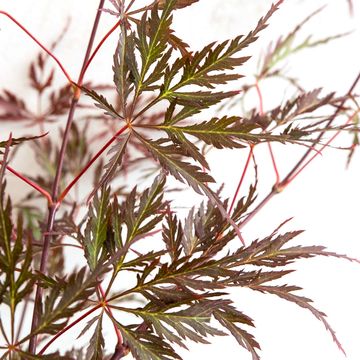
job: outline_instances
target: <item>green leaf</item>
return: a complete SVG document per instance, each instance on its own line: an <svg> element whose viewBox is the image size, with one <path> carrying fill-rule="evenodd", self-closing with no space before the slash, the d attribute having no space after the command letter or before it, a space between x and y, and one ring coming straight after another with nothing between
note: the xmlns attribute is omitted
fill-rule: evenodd
<svg viewBox="0 0 360 360"><path fill-rule="evenodd" d="M61 356L59 352L43 355L37 355L28 353L21 350L17 350L16 353L16 354L20 356L19 359L32 360L74 360L74 358L69 356Z"/></svg>
<svg viewBox="0 0 360 360"><path fill-rule="evenodd" d="M303 41L296 45L295 46L295 41L299 32L305 24L321 11L325 8L323 6L316 10L309 15L302 21L291 31L285 36L279 37L277 41L269 44L267 51L263 59L261 67L258 77L261 78L269 77L275 75L277 75L282 71L275 67L280 66L282 61L302 50L326 44L333 40L341 38L348 34L339 34L316 40L314 40L312 35L307 36Z"/></svg>
<svg viewBox="0 0 360 360"><path fill-rule="evenodd" d="M123 335L126 345L128 345L134 358L137 360L183 360L180 356L176 354L173 348L169 344L159 337L148 332L133 331L129 327L118 325Z"/></svg>
<svg viewBox="0 0 360 360"><path fill-rule="evenodd" d="M228 70L232 70L247 61L250 57L236 57L237 54L253 42L257 40L257 36L259 32L266 28L268 20L277 9L282 1L279 1L276 5L272 5L266 16L260 19L255 29L249 33L246 37L238 36L232 40L228 40L216 45L216 43L211 43L205 47L200 51L195 53L191 59L179 59L165 72L164 92L170 94L182 87L189 85L196 85L211 88L215 85L222 84L238 79L242 75L232 74L227 74L220 71ZM170 86L179 70L183 68L183 73L181 79L176 85Z"/></svg>
<svg viewBox="0 0 360 360"><path fill-rule="evenodd" d="M242 123L240 118L236 117L225 117L221 118L214 118L209 121L205 121L201 123L181 127L170 125L161 125L156 127L161 129L178 138L179 138L180 134L186 134L194 136L206 143L219 149L228 148L244 148L246 143L256 143L264 141L279 140L282 138L276 136L263 134L252 134L249 132L257 126L250 124Z"/></svg>
<svg viewBox="0 0 360 360"><path fill-rule="evenodd" d="M179 181L188 183L197 193L202 194L202 192L210 192L206 184L208 182L214 182L214 179L209 175L201 171L199 167L184 161L180 160L180 156L184 156L184 152L178 145L174 144L164 145L169 140L162 139L154 141L148 140L137 134L137 135L140 140L150 152L154 158L158 160L163 168L175 177Z"/></svg>
<svg viewBox="0 0 360 360"><path fill-rule="evenodd" d="M175 100L178 105L189 106L196 108L204 109L216 104L222 100L233 96L238 94L238 91L220 92L201 91L193 92L180 92L165 92L161 94L161 99L166 99L170 101Z"/></svg>
<svg viewBox="0 0 360 360"><path fill-rule="evenodd" d="M199 1L200 0L176 0L176 5L175 3L174 9L180 9L191 5ZM165 8L167 0L157 0L158 8L161 10Z"/></svg>
<svg viewBox="0 0 360 360"><path fill-rule="evenodd" d="M188 308L177 312L172 312L156 311L144 309L127 309L127 311L141 317L145 322L146 324L151 325L158 336L182 347L187 348L182 340L189 339L192 341L207 344L209 343L206 338L208 335L215 336L222 336L226 334L209 325L212 312L222 301L203 301L189 306Z"/></svg>
<svg viewBox="0 0 360 360"><path fill-rule="evenodd" d="M15 227L12 222L12 208L10 198L5 203L4 196L5 185L3 183L0 187L0 274L4 276L3 282L0 282L0 304L4 301L10 308L11 316L14 316L16 307L28 294L32 292L34 280L31 269L32 259L32 248L30 238L27 239L27 246L23 246L23 223L21 215L18 216L17 226ZM13 239L13 233L17 234Z"/></svg>
<svg viewBox="0 0 360 360"><path fill-rule="evenodd" d="M182 148L176 144L163 145L169 141L166 139L160 139L155 141L151 141L144 138L137 133L135 134L150 152L154 158L158 160L163 169L171 174L179 181L188 183L197 193L204 194L218 207L222 214L233 227L240 239L243 241L241 234L237 226L225 209L223 204L217 194L212 191L208 186L207 183L215 181L211 176L204 172L197 166L181 160L181 156L186 156Z"/></svg>
<svg viewBox="0 0 360 360"><path fill-rule="evenodd" d="M91 338L89 342L89 346L87 350L86 357L87 359L92 360L102 360L103 358L103 349L105 344L102 332L102 327L103 313L102 313L99 318L96 325L93 336Z"/></svg>
<svg viewBox="0 0 360 360"><path fill-rule="evenodd" d="M84 242L85 254L90 267L93 270L96 266L104 244L107 238L107 234L110 212L109 202L110 188L103 188L101 190L100 197L96 193L94 197L93 203L89 208L89 218L85 230L85 235L83 241Z"/></svg>
<svg viewBox="0 0 360 360"><path fill-rule="evenodd" d="M67 279L62 281L56 286L51 289L45 300L39 321L35 329L27 338L33 335L42 333L55 334L63 328L71 316L83 309L84 306L89 299L95 292L95 288L101 279L100 277L106 269L104 266L99 266L90 274L86 276L86 269L84 266L79 272L73 272Z"/></svg>
<svg viewBox="0 0 360 360"><path fill-rule="evenodd" d="M237 323L244 324L250 326L254 326L252 319L237 310L231 306L227 305L218 310L214 312L215 319L231 333L240 345L249 351L252 355L252 360L260 360L257 350L261 348L258 343L251 334L237 325Z"/></svg>
<svg viewBox="0 0 360 360"><path fill-rule="evenodd" d="M77 339L78 339L84 335L89 331L93 324L97 323L99 320L101 316L102 318L103 313L100 313L100 314L96 316L89 320L85 326L77 337Z"/></svg>
<svg viewBox="0 0 360 360"><path fill-rule="evenodd" d="M210 170L210 167L205 157L200 151L199 149L194 143L187 139L184 133L180 131L173 131L165 130L172 141L178 145L183 150L185 155L190 157L192 158L200 164L201 164L203 168ZM164 130L161 126L157 127L156 125L154 128Z"/></svg>
<svg viewBox="0 0 360 360"><path fill-rule="evenodd" d="M103 95L99 94L94 90L87 89L86 87L82 86L81 89L90 97L95 101L95 106L105 111L105 114L110 116L115 119L124 119L107 100Z"/></svg>
<svg viewBox="0 0 360 360"><path fill-rule="evenodd" d="M163 199L163 192L166 180L166 178L162 171L155 179L151 187L145 190L140 197L139 206L137 212L135 209L136 203L135 198L136 192L136 188L131 192L126 201L124 211L125 222L127 227L127 243L132 242L137 237L147 233L150 231L160 222L164 215L162 212L164 206ZM147 219L148 221L144 223Z"/></svg>
<svg viewBox="0 0 360 360"><path fill-rule="evenodd" d="M162 55L166 49L168 44L168 40L170 36L170 26L172 22L172 18L171 13L176 3L176 0L167 0L162 9L161 17L159 14L157 5L153 6L151 11L151 15L148 20L146 11L137 27L138 39L135 39L137 47L140 53L142 65L136 92L138 94L143 90L144 84L146 82L145 78L151 65L155 63ZM164 57L161 62L165 62Z"/></svg>

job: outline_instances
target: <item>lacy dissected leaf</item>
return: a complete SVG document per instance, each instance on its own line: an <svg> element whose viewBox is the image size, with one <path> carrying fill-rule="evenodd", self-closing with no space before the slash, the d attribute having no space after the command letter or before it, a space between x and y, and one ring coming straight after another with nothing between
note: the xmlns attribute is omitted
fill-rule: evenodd
<svg viewBox="0 0 360 360"><path fill-rule="evenodd" d="M72 87L70 84L66 84L66 85L57 90L52 91L49 96L50 105L48 111L49 119L53 119L58 116L56 115L61 115L66 114L69 109L71 105L71 99L73 94ZM49 117L52 115L54 117Z"/></svg>
<svg viewBox="0 0 360 360"><path fill-rule="evenodd" d="M102 327L103 313L102 313L99 318L96 325L94 332L89 342L89 346L87 350L86 357L86 359L93 360L102 360L103 358L103 350L105 343L104 338L102 332Z"/></svg>
<svg viewBox="0 0 360 360"><path fill-rule="evenodd" d="M193 206L189 212L188 216L186 217L184 227L182 239L182 243L185 255L190 256L194 253L198 246L201 240L199 238L194 230L194 224L198 223L197 213L194 217L194 212L195 208Z"/></svg>
<svg viewBox="0 0 360 360"><path fill-rule="evenodd" d="M281 266L285 266L291 263L296 259L304 257L305 258L314 256L310 251L311 247L307 247L301 250L301 246L292 248L284 249L283 246L303 232L301 231L297 231L289 232L276 236L277 230L269 236L259 241L257 240L252 242L248 247L239 250L239 255L241 252L243 258L239 260L239 264L250 264L260 266L274 267Z"/></svg>
<svg viewBox="0 0 360 360"><path fill-rule="evenodd" d="M197 193L206 195L212 202L218 206L223 216L233 227L240 239L242 240L241 234L237 226L225 209L223 204L218 195L211 190L206 183L214 182L214 179L208 174L204 172L197 166L181 160L181 157L187 156L182 147L175 143L168 145L163 145L170 141L167 139L161 139L154 141L148 140L136 133L136 135L154 157L160 164L164 170L174 176L179 181L188 183Z"/></svg>
<svg viewBox="0 0 360 360"><path fill-rule="evenodd" d="M331 93L323 97L319 97L322 89L315 89L311 91L301 94L294 99L288 101L282 106L280 106L275 109L271 111L271 118L277 121L278 124L284 124L294 120L297 117L301 115L312 113L318 109L326 105L331 104L334 97L334 93Z"/></svg>
<svg viewBox="0 0 360 360"><path fill-rule="evenodd" d="M125 344L130 348L132 356L137 360L183 360L166 341L155 335L148 332L142 332L133 330L128 327L119 325L119 327L123 335Z"/></svg>
<svg viewBox="0 0 360 360"><path fill-rule="evenodd" d="M3 89L3 95L0 94L0 109L1 107L0 116L0 120L5 121L17 121L30 120L34 117L29 110L28 110L24 101L11 92Z"/></svg>
<svg viewBox="0 0 360 360"><path fill-rule="evenodd" d="M289 134L275 135L263 133L252 133L251 131L259 127L257 124L244 122L239 117L224 117L222 118L214 118L210 120L195 124L184 126L175 126L171 124L166 124L153 127L159 129L166 131L171 136L176 138L179 142L179 143L184 141L184 134L193 136L207 144L212 145L218 149L229 148L244 148L248 143L255 144L262 142L274 141L278 141L283 143L288 141L292 142L294 141Z"/></svg>
<svg viewBox="0 0 360 360"><path fill-rule="evenodd" d="M177 260L181 253L181 247L183 235L183 232L180 219L178 222L176 215L171 214L170 209L168 209L165 219L166 223L163 224L162 234L162 238L166 245L168 253L173 261Z"/></svg>
<svg viewBox="0 0 360 360"><path fill-rule="evenodd" d="M302 288L295 286L288 285L276 286L252 285L249 287L254 290L275 295L290 302L297 304L297 305L310 311L316 318L322 322L325 327L330 333L334 341L337 345L340 350L346 355L344 350L334 331L326 319L326 315L311 305L312 300L308 298L294 294L295 291L302 290Z"/></svg>
<svg viewBox="0 0 360 360"><path fill-rule="evenodd" d="M174 312L155 311L144 309L129 309L128 311L142 318L146 324L151 326L158 336L172 343L175 343L180 346L186 348L183 340L188 339L192 341L208 344L207 336L222 336L226 334L211 326L210 325L210 321L213 311L224 301L203 301L198 303L191 305L186 309L180 311Z"/></svg>
<svg viewBox="0 0 360 360"><path fill-rule="evenodd" d="M158 296L166 289L165 284L177 285L179 293L172 296L183 298L186 293L189 292L185 298L190 299L194 299L193 294L191 289L203 291L221 289L225 288L225 283L232 282L238 275L238 271L233 271L227 268L228 263L234 263L233 257L220 260L212 260L199 258L191 260L186 256L170 264L162 264L158 269L159 260L155 260L146 267L138 278L138 284L133 288L128 290L124 293L120 293L119 296L130 293L138 292L143 294L149 291ZM171 296L164 293L164 298ZM180 293L184 290L184 295Z"/></svg>
<svg viewBox="0 0 360 360"><path fill-rule="evenodd" d="M184 133L180 132L176 132L166 131L170 139L184 151L184 154L192 158L196 161L204 168L210 170L210 167L205 157L201 152L199 148L191 141L186 137ZM157 127L155 128L161 129L161 127Z"/></svg>
<svg viewBox="0 0 360 360"><path fill-rule="evenodd" d="M298 246L285 247L285 245L303 232L304 231L298 231L286 232L285 234L277 235L279 228L277 228L271 235L259 241L259 240L254 241L248 246L237 251L239 256L238 265L243 265L250 264L258 266L275 267L288 265L299 259L311 258L317 256L335 257L351 261L359 262L359 260L352 258L348 256L327 251L325 247L321 246L306 246L296 245Z"/></svg>
<svg viewBox="0 0 360 360"><path fill-rule="evenodd" d="M174 9L180 9L191 5L199 1L200 0L176 0L176 4L174 5ZM164 8L167 1L168 0L157 0L158 7L161 11Z"/></svg>
<svg viewBox="0 0 360 360"><path fill-rule="evenodd" d="M38 71L36 66L34 62L30 65L29 71L30 83L31 87L38 91L39 94L43 93L43 91L51 86L53 81L54 75L54 69L51 70L48 76L44 79L42 79L42 74L38 74Z"/></svg>
<svg viewBox="0 0 360 360"><path fill-rule="evenodd" d="M226 98L231 97L239 93L238 91L222 92L199 91L189 92L180 92L179 89L188 85L195 85L212 89L219 84L225 84L231 81L239 79L242 75L234 74L229 74L223 71L231 70L241 65L249 59L249 57L237 57L237 53L245 48L257 39L257 34L266 27L267 22L271 16L278 8L282 0L275 5L273 5L265 17L260 19L255 29L249 33L246 37L239 36L232 40L229 40L219 44L213 43L206 46L202 50L197 52L192 56L183 56L175 60L173 64L165 69L164 78L164 82L161 88L159 100L166 99L170 101L170 105L165 118L165 124L174 124L211 106ZM176 105L182 105L181 109L176 115L174 112ZM177 81L177 74L182 71L182 76Z"/></svg>
<svg viewBox="0 0 360 360"><path fill-rule="evenodd" d="M162 211L164 207L163 198L163 194L166 178L162 171L155 179L151 187L145 190L140 197L138 209L136 211L136 187L129 195L125 203L124 213L125 221L127 228L127 238L126 242L132 242L135 238L151 231L162 219L164 215Z"/></svg>
<svg viewBox="0 0 360 360"><path fill-rule="evenodd" d="M8 285L14 289L14 282L10 279L12 279L14 273L14 269L15 265L13 259L13 255L11 242L11 238L13 227L11 216L11 203L9 198L5 204L4 196L4 186L2 182L2 177L1 175L0 192L0 266L1 275L5 274L5 279L0 279L3 281L0 285L0 303L2 303L4 294L6 293ZM3 171L5 167L2 163L1 169L3 176Z"/></svg>
<svg viewBox="0 0 360 360"><path fill-rule="evenodd" d="M109 204L110 188L103 187L100 193L100 197L97 192L93 199L93 203L89 207L89 218L85 229L85 233L83 241L85 252L85 256L91 269L95 268L107 237L107 232L109 224L110 210Z"/></svg>
<svg viewBox="0 0 360 360"><path fill-rule="evenodd" d="M63 356L58 352L53 353L44 355L37 355L22 351L23 350L18 350L16 353L15 357L12 358L15 360L64 360L75 360L75 358L67 355ZM16 357L18 354L18 358Z"/></svg>
<svg viewBox="0 0 360 360"><path fill-rule="evenodd" d="M86 269L85 267L78 271L71 274L67 279L62 281L52 288L51 289L45 299L38 324L31 334L33 335L43 333L53 334L56 333L63 328L69 318L74 314L83 309L84 305L95 292L95 288L100 281L100 277L106 269L102 266L98 266L91 274L86 274Z"/></svg>
<svg viewBox="0 0 360 360"><path fill-rule="evenodd" d="M170 101L174 100L179 105L200 109L204 109L216 104L222 100L233 96L238 94L238 91L220 92L201 91L193 92L181 92L177 91L166 94L163 94L161 97Z"/></svg>
<svg viewBox="0 0 360 360"><path fill-rule="evenodd" d="M214 179L209 175L201 171L199 167L191 164L180 159L184 156L184 152L180 147L175 144L169 144L165 145L169 140L162 139L154 141L148 140L138 135L138 137L155 159L157 159L162 167L179 181L188 183L197 193L208 192L209 190L206 183L210 182L214 182Z"/></svg>
<svg viewBox="0 0 360 360"><path fill-rule="evenodd" d="M100 188L105 186L111 182L115 175L117 170L121 167L123 158L127 147L128 142L131 136L131 132L118 138L117 143L113 146L112 146L108 152L108 156L109 155L113 154L106 165L104 167L105 172L89 196L90 200L98 190Z"/></svg>
<svg viewBox="0 0 360 360"><path fill-rule="evenodd" d="M145 12L137 26L138 38L135 39L137 47L140 53L142 65L137 86L137 94L141 91L145 82L149 83L154 81L146 81L145 78L151 65L155 63L163 54L167 47L169 38L171 33L170 28L172 21L172 17L171 13L176 3L176 0L167 0L163 5L162 11L160 17L159 14L157 5L153 6L151 12L151 16L147 18L147 12ZM155 74L159 73L166 65L166 60L163 59L156 65L161 67L155 70Z"/></svg>
<svg viewBox="0 0 360 360"><path fill-rule="evenodd" d="M11 146L17 145L27 141L35 140L43 137L47 135L47 133L44 134L36 136L28 137L12 138L10 147ZM0 148L4 148L7 146L8 142L8 140L4 141L0 141ZM1 154L2 154L1 150L0 153Z"/></svg>
<svg viewBox="0 0 360 360"><path fill-rule="evenodd" d="M128 36L127 31L125 24L121 23L120 30L121 30L117 47L114 56L113 73L114 71L114 81L119 97L120 105L123 112L123 116L126 117L126 113L127 99L133 88L134 78L134 66L136 70L137 68L136 61L133 53L133 49L130 48L129 44L131 44L131 38L133 35Z"/></svg>
<svg viewBox="0 0 360 360"><path fill-rule="evenodd" d="M0 274L5 275L0 283L0 304L4 301L10 308L11 314L14 315L16 307L28 294L32 292L33 282L33 278L31 269L32 259L32 247L28 237L26 247L25 245L23 229L23 221L21 216L18 217L17 225L15 227L12 222L12 208L10 199L9 197L5 203L4 194L5 187L3 183L0 186ZM14 233L16 234L14 238Z"/></svg>
<svg viewBox="0 0 360 360"><path fill-rule="evenodd" d="M90 90L83 86L80 88L90 97L95 101L95 106L105 111L105 114L110 116L115 119L123 119L123 118L107 100L103 95L99 94L94 90Z"/></svg>
<svg viewBox="0 0 360 360"><path fill-rule="evenodd" d="M254 327L254 324L251 318L241 312L237 310L231 305L224 305L214 312L214 316L216 320L230 332L232 336L236 339L239 344L250 352L253 360L261 360L256 350L260 349L260 346L252 334L238 326L237 324L244 324L248 326Z"/></svg>
<svg viewBox="0 0 360 360"><path fill-rule="evenodd" d="M325 8L323 6L309 15L302 21L290 32L286 36L282 36L274 43L270 43L263 59L261 68L258 77L260 78L264 78L268 76L277 75L281 70L273 69L282 61L292 55L302 50L326 44L331 41L345 36L347 34L340 34L316 40L314 40L312 35L307 36L305 39L298 44L294 44L299 32L304 25L321 11Z"/></svg>
<svg viewBox="0 0 360 360"><path fill-rule="evenodd" d="M210 200L207 204L201 203L193 218L194 235L198 238L198 245L195 250L197 252L202 252L201 256L208 256L216 254L232 240L238 236L237 232L234 228L230 229L231 225L226 217L224 217L221 209ZM256 199L256 183L254 186L250 186L247 197L242 197L237 203L231 215L232 220L235 222L239 221ZM224 208L226 209L229 201L224 201Z"/></svg>
<svg viewBox="0 0 360 360"><path fill-rule="evenodd" d="M231 40L225 41L219 44L213 43L210 44L200 51L196 52L191 58L184 58L177 59L173 65L167 69L165 75L164 88L163 92L167 96L174 92L181 87L188 85L194 85L203 86L211 88L218 84L224 84L230 81L238 79L242 75L232 74L227 74L220 71L232 70L247 61L250 57L236 57L237 54L257 39L257 34L267 26L267 22L271 16L278 8L283 1L278 1L277 5L273 5L266 15L260 19L255 29L249 33L246 37L239 36ZM181 68L183 72L181 79L177 84L172 86L171 83Z"/></svg>
<svg viewBox="0 0 360 360"><path fill-rule="evenodd" d="M159 262L161 256L165 254L167 252L163 250L160 251L151 251L145 254L139 254L135 259L127 261L122 264L121 269L125 270L129 270L142 272L144 270L140 268L146 267L153 262Z"/></svg>

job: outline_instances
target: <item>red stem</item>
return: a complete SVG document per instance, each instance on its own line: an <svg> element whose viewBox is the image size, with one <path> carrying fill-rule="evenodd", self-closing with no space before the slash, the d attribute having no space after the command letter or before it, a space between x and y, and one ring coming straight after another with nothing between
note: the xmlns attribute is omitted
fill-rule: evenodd
<svg viewBox="0 0 360 360"><path fill-rule="evenodd" d="M62 64L56 56L48 49L34 36L21 24L12 16L8 13L4 11L0 10L0 14L2 14L9 18L12 21L22 30L37 44L52 58L54 59L54 60L58 65L69 82L70 84L74 84L70 76Z"/></svg>
<svg viewBox="0 0 360 360"><path fill-rule="evenodd" d="M106 301L106 295L101 285L101 283L98 287L104 302L106 303L106 308L112 318L114 318L114 316L112 310ZM118 328L114 322L113 323L114 329L118 340L118 344L121 345L123 342L123 338L119 328Z"/></svg>
<svg viewBox="0 0 360 360"><path fill-rule="evenodd" d="M67 331L97 310L102 307L103 307L103 304L99 304L89 310L77 319L75 320L56 334L53 338L48 341L39 352L37 355L42 355L52 343Z"/></svg>
<svg viewBox="0 0 360 360"><path fill-rule="evenodd" d="M123 127L105 144L96 154L89 162L80 172L70 183L64 190L60 195L58 199L58 202L62 202L63 200L71 189L78 181L82 176L91 166L101 155L117 138L120 135L127 129L128 129L129 125L128 124Z"/></svg>
<svg viewBox="0 0 360 360"><path fill-rule="evenodd" d="M242 184L246 174L249 164L253 154L253 147L251 144L249 152L244 168L240 179L236 190L231 203L228 213L230 215L232 211L237 197Z"/></svg>
<svg viewBox="0 0 360 360"><path fill-rule="evenodd" d="M119 20L106 34L103 38L99 43L95 49L84 67L78 83L81 85L85 74L89 66L93 60L99 50L107 39L116 29L120 24L121 21Z"/></svg>
<svg viewBox="0 0 360 360"><path fill-rule="evenodd" d="M58 159L55 177L53 183L51 195L52 199L52 203L49 209L46 232L51 234L53 230L55 218L58 207L60 204L57 200L58 194L58 190L61 178L66 150L70 134L70 130L79 98L81 94L80 90L77 86L75 90L69 111ZM105 0L99 0L99 4L88 43L79 77L80 78L83 72L85 65L90 57L92 48L97 31L102 12L100 11L103 7ZM41 287L37 283L36 289L31 329L32 332L36 328L40 314L42 299L43 295ZM51 235L45 235L44 240L40 266L41 272L45 272L47 264L51 238ZM30 338L29 345L29 352L33 354L36 352L37 339L37 335L35 335Z"/></svg>
<svg viewBox="0 0 360 360"><path fill-rule="evenodd" d="M238 227L241 229L270 201L275 195L279 193L290 183L291 179L294 179L294 174L298 174L298 170L302 167L309 155L313 150L312 148L309 148L295 165L288 173L280 183L274 185L272 189L268 194L257 206L245 219ZM360 80L360 71L359 73L341 102L337 109L329 119L327 122L326 126L329 127L340 113L347 99L353 92ZM324 134L325 134L326 130L324 129L313 142L313 145L316 145L320 141Z"/></svg>
<svg viewBox="0 0 360 360"><path fill-rule="evenodd" d="M277 166L275 158L272 147L269 141L267 144L269 151L274 170L276 178L276 180L275 181L277 185L280 181L280 177ZM259 100L259 114L262 116L264 114L264 110L263 103L264 103L262 93L259 84L258 80L256 80L255 84L255 88L257 92Z"/></svg>
<svg viewBox="0 0 360 360"><path fill-rule="evenodd" d="M268 141L267 144L271 159L273 166L273 167L275 174L275 184L279 184L280 182L280 177L276 162L272 147L270 143Z"/></svg>
<svg viewBox="0 0 360 360"><path fill-rule="evenodd" d="M294 175L288 180L287 184L288 184L294 180L313 160L322 153L323 150L330 145L341 132L341 130L338 130L320 149L319 151L318 151L300 167ZM359 109L351 116L349 118L345 124L343 125L346 125L353 121L354 117L359 113Z"/></svg>
<svg viewBox="0 0 360 360"><path fill-rule="evenodd" d="M17 177L32 187L40 193L47 198L49 204L53 203L52 202L52 199L50 194L44 189L40 186L32 181L21 174L19 173L11 167L10 166L6 166L6 169L12 173ZM0 164L2 164L2 161L0 161Z"/></svg>

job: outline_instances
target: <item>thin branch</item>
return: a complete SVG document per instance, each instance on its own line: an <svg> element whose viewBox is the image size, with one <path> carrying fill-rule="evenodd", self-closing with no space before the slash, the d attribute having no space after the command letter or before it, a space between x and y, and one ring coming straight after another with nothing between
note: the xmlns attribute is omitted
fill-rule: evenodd
<svg viewBox="0 0 360 360"><path fill-rule="evenodd" d="M258 212L277 194L281 192L287 186L288 186L294 176L302 166L310 154L314 150L311 146L284 178L282 181L274 185L272 189L268 194L257 206L239 225L239 229L243 228L247 223L251 221ZM329 119L326 125L326 128L330 126L342 110L347 99L352 93L356 87L360 80L360 71L359 73L345 96L335 112ZM313 142L313 145L317 145L325 133L326 129L322 130L319 135Z"/></svg>
<svg viewBox="0 0 360 360"><path fill-rule="evenodd" d="M53 201L53 205L49 209L46 232L50 234L53 230L55 217L59 203L57 203L58 190L63 168L65 154L69 138L71 126L80 95L80 90L78 87L73 96L64 133L61 147L58 159L55 178L53 183L51 196ZM103 8L105 0L100 0L94 22L91 34L88 43L81 70L78 78L81 79L87 62L88 62L97 31L102 11L99 10ZM42 296L42 289L37 283L36 288L36 292L31 330L33 331L36 327L39 319ZM40 271L45 273L50 245L52 235L45 235L43 249L40 266ZM37 335L30 337L29 348L29 353L35 353L36 351Z"/></svg>
<svg viewBox="0 0 360 360"><path fill-rule="evenodd" d="M34 36L20 23L12 16L8 13L4 11L0 10L0 14L2 14L9 18L12 21L22 30L37 44L56 62L65 76L71 85L72 83L73 85L73 81L68 73L58 58L49 50Z"/></svg>
<svg viewBox="0 0 360 360"><path fill-rule="evenodd" d="M108 313L110 318L112 321L113 325L116 335L118 343L118 344L122 344L123 342L123 338L119 328L118 328L116 324L112 319L114 319L114 316L112 310L107 304L106 299L106 295L101 285L101 283L98 287L102 297L102 301L106 304L106 309Z"/></svg>
<svg viewBox="0 0 360 360"><path fill-rule="evenodd" d="M89 66L98 52L99 50L108 38L116 29L120 24L122 22L119 20L106 34L103 38L99 43L93 52L86 64L82 73L82 75L80 79L79 80L79 85L81 85L85 74Z"/></svg>
<svg viewBox="0 0 360 360"><path fill-rule="evenodd" d="M293 181L312 161L318 156L322 153L322 151L330 145L341 132L342 130L340 129L321 147L319 151L318 151L302 165L294 175L289 179L289 183ZM356 116L360 111L360 110L357 110L353 115L349 117L347 121L344 125L351 123Z"/></svg>
<svg viewBox="0 0 360 360"><path fill-rule="evenodd" d="M230 216L234 206L234 205L240 189L245 177L250 161L253 155L253 147L251 144L250 148L246 162L241 176L237 187L233 197L232 200L230 207L228 211L228 213Z"/></svg>
<svg viewBox="0 0 360 360"><path fill-rule="evenodd" d="M62 335L70 329L76 325L84 319L100 308L104 305L101 303L89 310L77 319L75 320L60 331L46 343L37 355L42 355L46 351L48 347Z"/></svg>
<svg viewBox="0 0 360 360"><path fill-rule="evenodd" d="M39 284L37 284L36 287L34 303L33 314L31 328L31 333L36 329L42 311L41 307L42 303L43 290ZM51 240L52 236L50 235L45 235L44 240L39 270L41 273L45 273L50 245ZM57 207L54 203L49 209L47 224L47 229L53 229ZM35 335L30 338L29 347L29 353L36 353L37 336Z"/></svg>
<svg viewBox="0 0 360 360"><path fill-rule="evenodd" d="M329 119L325 127L326 128L327 128L332 124L336 117L340 114L347 99L352 93L356 86L360 80L360 71L359 73L345 96L335 112L334 113ZM287 183L302 165L313 150L310 147L293 168L287 175L282 182L283 184ZM324 131L321 131L317 138L314 140L313 145L319 143L323 136L326 132L326 130L322 130Z"/></svg>
<svg viewBox="0 0 360 360"><path fill-rule="evenodd" d="M52 199L50 194L47 191L37 184L16 171L16 170L11 167L7 165L6 164L6 169L9 171L21 180L26 183L40 193L47 198L49 204L53 203L52 202ZM4 162L0 161L0 165L1 164Z"/></svg>
<svg viewBox="0 0 360 360"><path fill-rule="evenodd" d="M277 185L280 181L280 177L275 158L273 150L270 142L267 142L267 144L271 159L273 167L275 173L276 181L275 179ZM255 87L259 100L259 114L262 116L264 113L264 104L262 92L259 85L259 82L256 78Z"/></svg>
<svg viewBox="0 0 360 360"><path fill-rule="evenodd" d="M60 195L58 201L61 203L71 189L91 166L102 154L118 137L120 135L130 126L126 125L125 125L105 144L85 166L79 173L69 184L63 191Z"/></svg>

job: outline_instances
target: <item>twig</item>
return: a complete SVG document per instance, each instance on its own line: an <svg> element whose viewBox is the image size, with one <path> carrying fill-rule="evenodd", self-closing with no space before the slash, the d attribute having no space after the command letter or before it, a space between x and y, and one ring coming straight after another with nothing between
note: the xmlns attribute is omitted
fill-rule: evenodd
<svg viewBox="0 0 360 360"><path fill-rule="evenodd" d="M73 84L73 81L68 73L62 64L56 56L49 50L34 36L21 24L12 16L8 13L4 11L0 10L0 14L2 14L9 18L12 21L22 30L38 45L56 62L65 76L68 80L70 84Z"/></svg>
<svg viewBox="0 0 360 360"><path fill-rule="evenodd" d="M21 174L11 167L7 165L6 164L6 169L12 173L21 180L26 183L47 198L49 204L53 203L52 202L52 198L50 194L44 189L40 186L23 175ZM4 162L0 161L0 165L1 164Z"/></svg>
<svg viewBox="0 0 360 360"><path fill-rule="evenodd" d="M239 229L243 228L249 221L251 221L256 214L277 194L281 192L285 187L289 185L295 174L299 175L298 171L302 166L306 160L313 150L312 147L310 147L295 165L284 178L283 180L273 186L271 191L268 194L256 207L239 225ZM337 109L329 119L325 127L329 127L342 110L345 103L347 99L352 93L360 80L360 71L359 73L345 96L344 97ZM317 145L327 130L323 130L313 142L313 145Z"/></svg>
<svg viewBox="0 0 360 360"><path fill-rule="evenodd" d="M61 148L58 159L55 178L53 184L51 197L52 196L53 204L57 202L58 189L62 172L65 154L66 149L70 133L71 126L80 95L80 91L78 87L74 94L69 111L68 117L63 137ZM81 71L80 72L79 79L83 78L85 66L89 59L102 12L99 10L103 7L105 0L100 0L90 37L87 47ZM40 316L39 307L41 306L42 292L41 287L37 283L31 331L33 331L36 327ZM44 238L44 242L40 266L40 271L45 273L48 258L48 254L50 245L51 235L46 235ZM58 206L56 205L52 205L49 209L46 232L51 233L53 229L55 217ZM36 353L36 344L37 336L35 335L30 338L29 347L29 353Z"/></svg>
<svg viewBox="0 0 360 360"><path fill-rule="evenodd" d="M43 347L39 352L38 355L42 355L53 342L70 329L87 317L100 308L103 307L103 304L99 304L89 310L77 319L75 320L60 331L46 343Z"/></svg>

